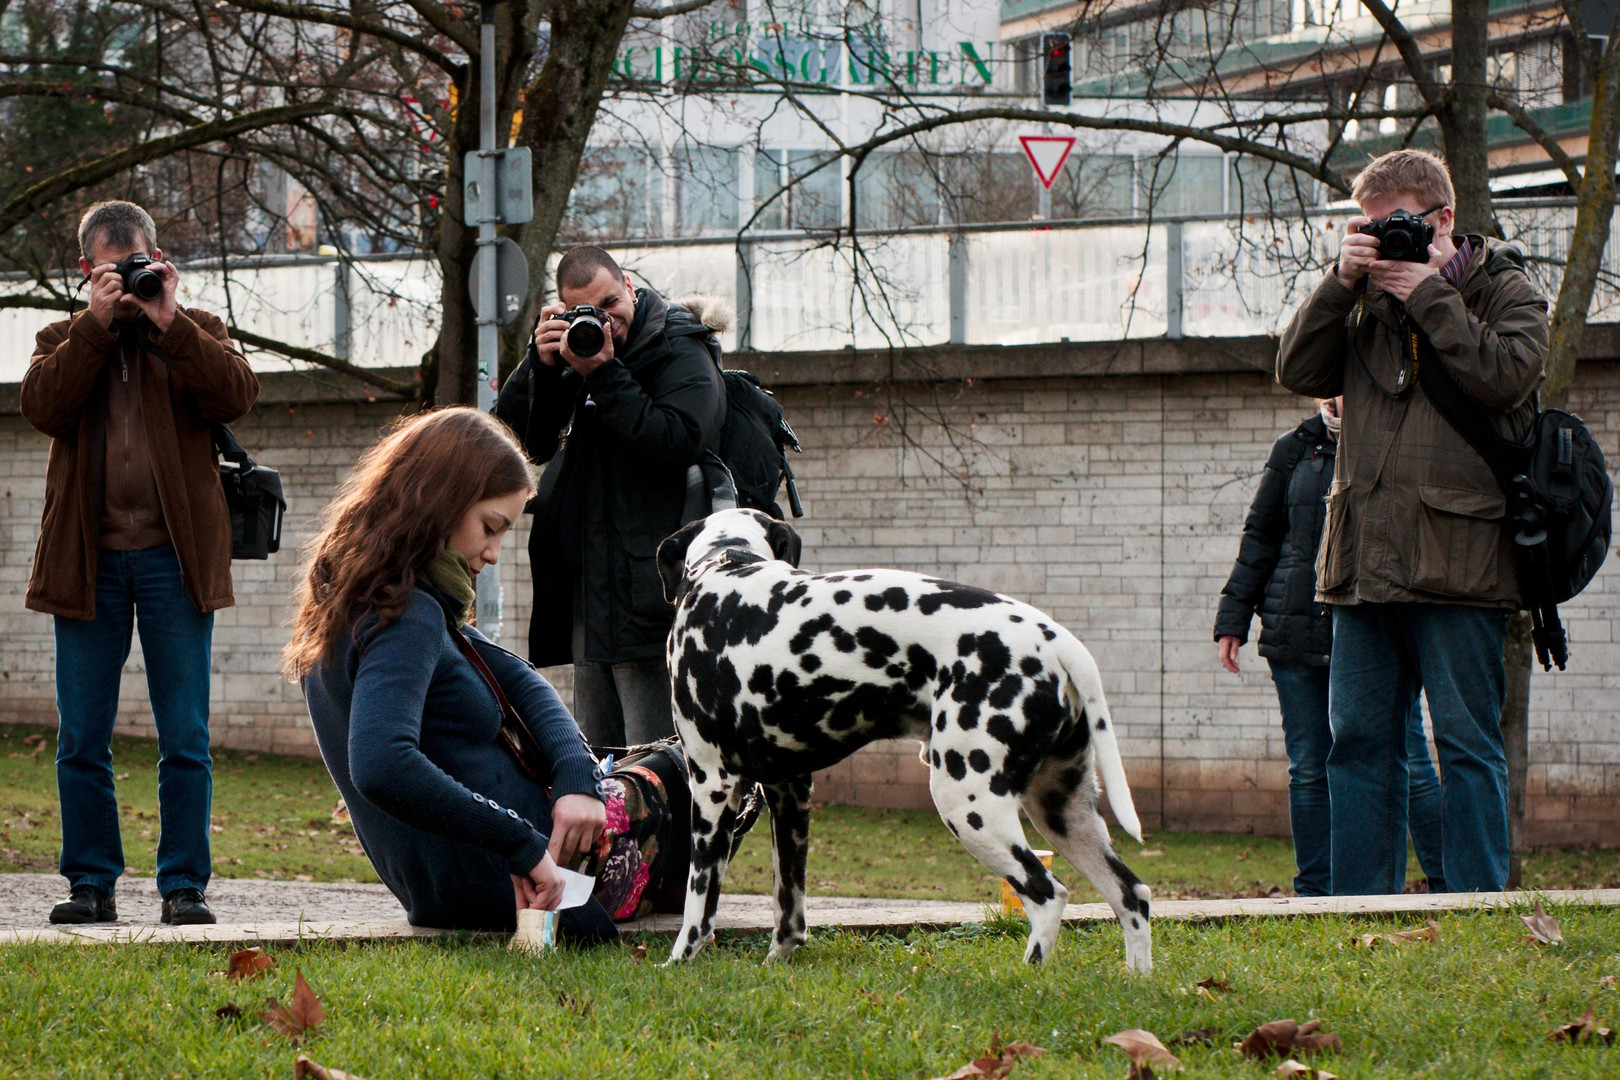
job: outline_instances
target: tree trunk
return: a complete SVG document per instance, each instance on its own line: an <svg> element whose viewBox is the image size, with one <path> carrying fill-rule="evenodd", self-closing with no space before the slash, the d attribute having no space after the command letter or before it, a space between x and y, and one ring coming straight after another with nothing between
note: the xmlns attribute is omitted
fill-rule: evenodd
<svg viewBox="0 0 1620 1080"><path fill-rule="evenodd" d="M554 0L549 9L549 35L543 67L523 95L523 123L519 143L532 148L535 165L534 218L512 234L523 250L530 268L530 298L522 316L504 329L502 345L502 375L520 360L542 303L547 264L615 58L635 0ZM649 131L648 138L656 145L658 133Z"/></svg>
<svg viewBox="0 0 1620 1080"><path fill-rule="evenodd" d="M1489 0L1452 0L1452 98L1439 114L1446 160L1456 193L1456 232L1501 235L1495 219L1489 182L1489 164L1486 135L1486 109Z"/></svg>
<svg viewBox="0 0 1620 1080"><path fill-rule="evenodd" d="M1595 81L1587 155L1577 195L1577 215L1565 268L1551 318L1549 354L1540 398L1543 408L1566 408L1575 374L1576 361L1602 258L1609 238L1615 205L1614 171L1620 137L1620 55L1611 36L1593 73ZM1528 617L1521 613L1512 620L1504 653L1507 683L1502 722L1509 766L1511 858L1509 887L1520 886L1528 765L1527 718L1532 667Z"/></svg>
<svg viewBox="0 0 1620 1080"><path fill-rule="evenodd" d="M1528 755L1527 721L1532 658L1530 617L1525 611L1518 611L1510 619L1503 654L1505 677L1505 693L1501 721L1508 776L1508 824L1510 856L1507 884L1508 888L1518 888L1521 882L1523 854L1525 850L1523 835L1526 810Z"/></svg>

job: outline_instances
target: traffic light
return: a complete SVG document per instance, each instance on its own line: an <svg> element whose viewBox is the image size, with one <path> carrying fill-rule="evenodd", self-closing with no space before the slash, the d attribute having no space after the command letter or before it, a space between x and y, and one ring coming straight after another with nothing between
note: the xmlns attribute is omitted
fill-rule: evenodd
<svg viewBox="0 0 1620 1080"><path fill-rule="evenodd" d="M1071 54L1072 42L1071 35L1066 33L1049 33L1042 35L1043 59L1043 80L1042 103L1048 106L1068 106L1071 102Z"/></svg>

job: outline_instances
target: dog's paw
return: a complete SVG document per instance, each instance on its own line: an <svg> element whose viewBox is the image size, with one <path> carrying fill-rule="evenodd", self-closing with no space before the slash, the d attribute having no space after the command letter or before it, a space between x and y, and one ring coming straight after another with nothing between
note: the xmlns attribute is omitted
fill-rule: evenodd
<svg viewBox="0 0 1620 1080"><path fill-rule="evenodd" d="M801 943L798 939L788 939L781 941L774 940L765 958L764 963L770 965L787 962Z"/></svg>

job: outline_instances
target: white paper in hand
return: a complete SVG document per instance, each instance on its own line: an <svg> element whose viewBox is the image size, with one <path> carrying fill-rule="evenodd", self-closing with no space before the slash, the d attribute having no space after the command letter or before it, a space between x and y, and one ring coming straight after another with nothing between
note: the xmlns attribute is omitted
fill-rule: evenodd
<svg viewBox="0 0 1620 1080"><path fill-rule="evenodd" d="M594 876L588 876L563 868L559 868L565 880L565 885L562 898L556 910L565 910L583 905L590 899L594 888L595 880Z"/></svg>

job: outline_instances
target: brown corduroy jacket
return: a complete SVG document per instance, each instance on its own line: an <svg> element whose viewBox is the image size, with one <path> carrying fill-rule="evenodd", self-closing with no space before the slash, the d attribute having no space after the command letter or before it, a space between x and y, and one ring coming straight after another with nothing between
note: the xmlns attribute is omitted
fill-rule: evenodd
<svg viewBox="0 0 1620 1080"><path fill-rule="evenodd" d="M1318 397L1345 395L1337 465L1316 565L1318 598L1328 603L1437 602L1513 609L1520 603L1515 566L1503 527L1507 500L1485 461L1432 405L1417 382L1402 317L1428 337L1438 358L1465 393L1489 410L1500 432L1522 437L1534 415L1534 392L1541 382L1549 342L1548 304L1526 275L1515 249L1475 235L1472 255L1456 287L1437 274L1419 283L1403 306L1378 288L1347 288L1331 273L1306 301L1281 338L1276 377L1289 390Z"/></svg>
<svg viewBox="0 0 1620 1080"><path fill-rule="evenodd" d="M234 603L230 570L231 527L211 440L211 423L232 421L247 413L259 394L259 382L218 318L197 309L180 310L162 335L144 321L125 331L138 335L139 386L146 439L164 516L180 565L186 591L200 612L209 613ZM35 352L21 386L20 410L32 425L52 439L48 461L43 522L25 602L31 610L82 620L94 619L98 534L104 510L108 389L118 337L85 313L49 325L37 335Z"/></svg>

